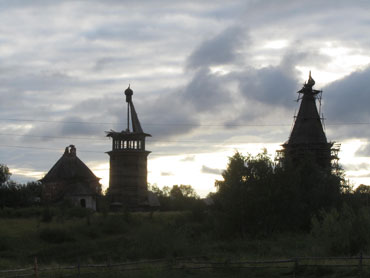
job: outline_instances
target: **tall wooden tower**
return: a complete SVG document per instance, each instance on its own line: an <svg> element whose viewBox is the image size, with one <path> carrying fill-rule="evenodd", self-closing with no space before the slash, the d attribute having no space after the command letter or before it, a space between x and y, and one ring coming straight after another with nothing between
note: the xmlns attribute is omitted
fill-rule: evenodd
<svg viewBox="0 0 370 278"><path fill-rule="evenodd" d="M311 156L321 168L330 170L333 162L334 167L337 163L337 154L339 150L339 146L337 143L333 148L334 142L328 142L322 124L322 119L316 105L316 100L319 100L319 109L321 109L321 99L322 91L313 89L315 82L311 76L311 72L310 72L308 81L304 84L302 89L298 92L299 96L297 100L301 100L300 108L295 120L294 125L287 143L283 144L283 150L280 151L280 160L283 161L287 159L295 164L298 163L307 156Z"/></svg>
<svg viewBox="0 0 370 278"><path fill-rule="evenodd" d="M130 209L139 209L147 205L148 192L147 187L147 157L150 152L145 150L145 138L152 135L144 133L140 123L132 101L133 92L129 86L125 91L127 106L127 129L123 131L119 132L111 130L107 133L107 137L112 137L112 150L108 152L110 159L110 178L108 192L112 207L122 207Z"/></svg>

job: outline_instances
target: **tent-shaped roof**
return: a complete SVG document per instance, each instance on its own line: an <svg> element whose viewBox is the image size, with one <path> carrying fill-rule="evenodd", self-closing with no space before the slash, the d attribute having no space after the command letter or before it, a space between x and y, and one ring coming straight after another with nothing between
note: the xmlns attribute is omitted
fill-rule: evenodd
<svg viewBox="0 0 370 278"><path fill-rule="evenodd" d="M310 74L308 82L304 86L298 93L303 94L302 100L296 120L288 142L288 144L327 144L327 139L322 126L321 119L316 106L316 101L315 96L321 91L313 90L312 88L315 83Z"/></svg>
<svg viewBox="0 0 370 278"><path fill-rule="evenodd" d="M62 156L49 171L41 181L44 182L52 182L72 180L81 180L88 181L99 180L87 166L77 157L76 153L76 149L73 145L69 145L71 146L66 147L64 154Z"/></svg>
<svg viewBox="0 0 370 278"><path fill-rule="evenodd" d="M132 100L133 91L132 90L129 85L129 87L125 90L126 100L127 104L128 102L127 113L127 129L120 132L117 132L113 130L106 132L108 137L122 137L127 138L130 140L133 136L134 138L150 136L151 138L151 135L144 132L142 128L136 111ZM130 130L130 123L131 125L131 129L133 130Z"/></svg>

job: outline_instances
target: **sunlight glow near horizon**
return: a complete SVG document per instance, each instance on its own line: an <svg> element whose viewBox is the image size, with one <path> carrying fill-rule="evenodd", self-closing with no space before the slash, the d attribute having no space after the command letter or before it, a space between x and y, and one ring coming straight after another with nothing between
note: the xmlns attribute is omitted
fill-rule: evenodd
<svg viewBox="0 0 370 278"><path fill-rule="evenodd" d="M210 153L195 154L188 154L172 156L164 156L151 159L148 159L148 183L155 184L160 188L166 186L181 185L179 184L191 185L201 197L206 197L208 193L217 191L214 185L215 180L222 180L221 174L202 173L202 165L214 169L224 170L227 166L228 158L234 155L235 151L238 151L244 155L250 154L254 156L262 152L265 147L268 154L273 161L276 151L281 149L281 143L260 143L258 144L228 145L235 150ZM346 165L358 163L365 163L370 164L369 158L364 158L356 157L355 153L364 142L360 140L351 140L342 142L339 154L339 164ZM346 167L344 166L346 176L356 187L361 184L370 184L370 178L361 176L369 172L366 170L357 171L350 170L346 171ZM94 173L98 176L102 178L101 182L105 190L108 186L109 182L109 163L99 165L104 170L93 169Z"/></svg>
<svg viewBox="0 0 370 278"><path fill-rule="evenodd" d="M228 145L234 150L215 152L213 153L187 154L171 156L164 156L148 159L148 183L155 184L160 188L166 186L181 185L179 184L191 185L201 197L206 197L210 191L215 193L216 189L214 186L215 180L222 180L222 175L213 173L202 173L202 167L204 166L208 168L222 170L226 169L229 157L233 156L236 150L245 155L255 155L262 152L265 147L268 154L273 160L276 150L281 149L281 143L260 143L258 144L250 144ZM344 165L345 177L356 187L361 184L365 184L370 185L370 178L364 176L370 172L366 169L350 169L346 170L346 165L351 165L370 164L370 160L365 157L356 157L355 153L365 142L361 140L348 140L341 143L341 149L339 153L339 164ZM44 172L36 171L25 168L9 168L14 180L32 181L41 179L46 174L49 169ZM97 177L101 178L103 192L108 188L109 182L109 162L101 163L96 162L90 163L85 162Z"/></svg>

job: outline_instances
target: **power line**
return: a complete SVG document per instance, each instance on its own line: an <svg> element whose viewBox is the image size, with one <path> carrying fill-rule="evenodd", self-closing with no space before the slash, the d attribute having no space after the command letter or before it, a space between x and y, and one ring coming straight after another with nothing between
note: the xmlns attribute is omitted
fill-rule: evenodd
<svg viewBox="0 0 370 278"><path fill-rule="evenodd" d="M104 137L104 139L100 137L72 137L58 136L38 135L22 134L0 133L0 136L10 136L23 137L40 138L61 139L85 140L100 141L108 141L109 139L110 138ZM200 143L219 142L233 144L242 144L246 142L244 142L226 141L228 142L217 140L208 140L210 139L204 140L162 140L150 139L149 142L170 143Z"/></svg>
<svg viewBox="0 0 370 278"><path fill-rule="evenodd" d="M249 126L253 127L264 126L268 127L275 126L290 126L286 124L213 124L215 123L205 124L183 123L143 123L144 126L197 126L195 127L202 126L217 127L221 127L236 126L234 127L243 126ZM0 118L0 121L4 121L27 122L38 122L47 123L70 124L89 124L108 125L114 125L118 123L106 122L102 122L80 121L68 121L46 120L24 119L18 119L10 118L8 119L4 118Z"/></svg>
<svg viewBox="0 0 370 278"><path fill-rule="evenodd" d="M8 145L0 144L0 147L13 148L31 149L44 150L58 151L58 152L62 151L63 148L52 148L38 147L26 146L12 145ZM185 155L193 155L195 154L194 152L190 153L159 153L155 152L157 153L151 153L150 156L166 156ZM82 150L79 149L78 152L87 153L96 153L103 154L106 152L102 151ZM196 154L201 154L198 152L197 152Z"/></svg>
<svg viewBox="0 0 370 278"><path fill-rule="evenodd" d="M143 123L143 125L150 126L193 126L200 127L198 126L213 127L241 127L245 126L250 127L270 127L291 126L291 124L272 123L268 124L229 124L225 123L221 124L212 123L206 124L182 123ZM72 124L84 124L113 125L118 123L107 122L103 122L81 121L60 121L54 120L26 119L4 118L0 118L0 121L4 121L27 122L38 122L49 123ZM370 122L351 122L347 123L341 122L336 122L338 123L333 122L325 125L333 126L344 125L370 125Z"/></svg>
<svg viewBox="0 0 370 278"><path fill-rule="evenodd" d="M58 136L40 135L22 134L3 133L0 133L0 136L9 136L24 137L41 138L60 139L67 139L86 140L94 140L107 141L110 139L108 138L104 138L104 139L100 137L74 137Z"/></svg>
<svg viewBox="0 0 370 278"><path fill-rule="evenodd" d="M36 119L38 120L32 119L23 119L7 118L0 118L0 121L5 121L24 122L34 122L53 123L59 123L78 124L111 124L113 123L96 122L78 121L65 121L47 120L42 120Z"/></svg>
<svg viewBox="0 0 370 278"><path fill-rule="evenodd" d="M56 150L60 151L62 149L60 148L53 148L37 147L26 146L12 145L6 145L0 144L0 147L15 148L32 149L46 150L50 150L54 151ZM100 153L102 152L95 151L83 150L79 150L79 152L87 152L96 153Z"/></svg>

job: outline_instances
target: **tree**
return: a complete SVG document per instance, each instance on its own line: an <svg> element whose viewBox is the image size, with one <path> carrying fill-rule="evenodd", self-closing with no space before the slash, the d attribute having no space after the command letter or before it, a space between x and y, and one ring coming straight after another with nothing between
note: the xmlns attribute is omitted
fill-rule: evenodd
<svg viewBox="0 0 370 278"><path fill-rule="evenodd" d="M237 232L242 236L246 234L257 235L262 235L284 230L309 230L312 217L322 210L338 206L341 199L341 185L342 177L329 172L320 168L309 156L299 164L293 165L285 162L284 167L276 166L265 151L255 156L244 156L237 151L230 159L226 169L222 175L224 180L215 182L217 192L214 196L215 207L218 211L219 219L225 222L221 227L229 227L229 232Z"/></svg>
<svg viewBox="0 0 370 278"><path fill-rule="evenodd" d="M0 207L25 207L33 205L39 201L41 196L41 191L42 191L40 182L29 182L26 184L19 184L13 181L7 181L0 189Z"/></svg>
<svg viewBox="0 0 370 278"><path fill-rule="evenodd" d="M148 182L148 190L152 192L158 197L162 197L164 194L164 192L156 185L158 184L149 184Z"/></svg>
<svg viewBox="0 0 370 278"><path fill-rule="evenodd" d="M362 194L370 194L370 186L368 185L361 184L355 189L355 193Z"/></svg>
<svg viewBox="0 0 370 278"><path fill-rule="evenodd" d="M191 210L197 203L201 202L196 192L191 185L173 185L172 188L165 186L161 190L155 185L150 185L149 188L154 194L156 194L161 205L161 210Z"/></svg>
<svg viewBox="0 0 370 278"><path fill-rule="evenodd" d="M4 164L0 164L0 185L2 185L8 181L11 175L10 171L9 173L9 168L5 165Z"/></svg>
<svg viewBox="0 0 370 278"><path fill-rule="evenodd" d="M316 215L322 210L329 210L339 206L342 198L341 194L343 186L343 174L340 172L333 173L319 166L314 157L307 154L299 163L294 164L287 161L283 167L276 171L275 178L277 186L281 192L280 196L284 202L289 204L280 214L289 216L289 223L284 223L287 225L294 225L295 229L305 230L309 230L311 226L311 218Z"/></svg>
<svg viewBox="0 0 370 278"><path fill-rule="evenodd" d="M222 173L224 181L216 181L215 185L217 189L215 196L216 206L224 217L228 223L224 224L229 227L231 231L236 231L242 236L247 233L258 234L267 221L271 204L269 203L272 189L272 177L274 170L273 163L268 155L266 150L256 156L249 155L245 157L241 153L237 152L230 158L226 170Z"/></svg>
<svg viewBox="0 0 370 278"><path fill-rule="evenodd" d="M179 185L174 185L170 191L170 197L173 198L199 198L199 197L191 185L183 185L177 186Z"/></svg>

